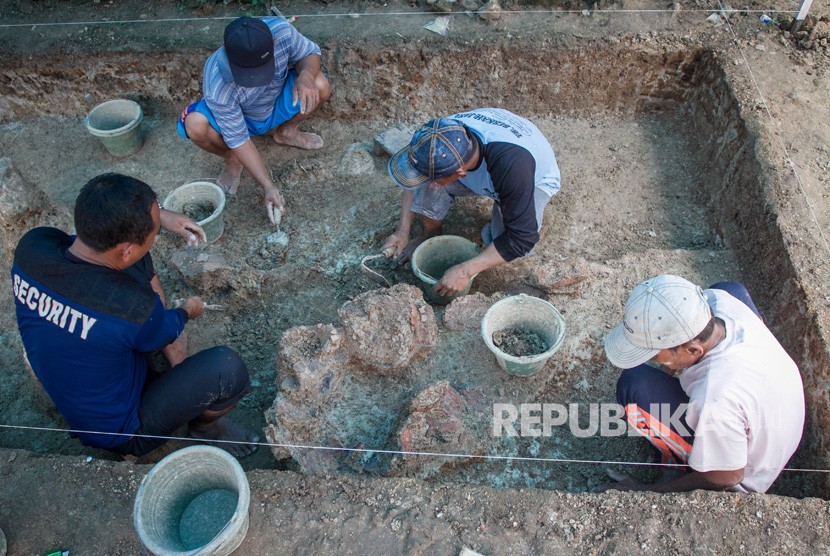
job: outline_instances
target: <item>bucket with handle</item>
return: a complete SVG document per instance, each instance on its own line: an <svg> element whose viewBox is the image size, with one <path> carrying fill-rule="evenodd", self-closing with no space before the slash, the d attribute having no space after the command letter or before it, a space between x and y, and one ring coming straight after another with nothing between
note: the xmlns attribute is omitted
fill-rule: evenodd
<svg viewBox="0 0 830 556"><path fill-rule="evenodd" d="M442 305L447 304L457 297L466 295L469 291L475 276L471 277L464 289L453 296L443 296L435 292L433 288L450 268L473 258L478 255L479 251L475 243L463 237L451 235L440 235L426 240L417 247L412 256L411 263L413 272L419 279L426 298L431 302Z"/></svg>
<svg viewBox="0 0 830 556"><path fill-rule="evenodd" d="M498 365L508 373L519 376L529 376L539 371L562 344L565 333L565 321L557 309L550 303L542 299L523 294L507 297L493 304L484 315L481 324L481 336L490 351L495 355ZM509 352L505 344L497 345L494 336L510 334L534 338L539 352L519 355Z"/></svg>

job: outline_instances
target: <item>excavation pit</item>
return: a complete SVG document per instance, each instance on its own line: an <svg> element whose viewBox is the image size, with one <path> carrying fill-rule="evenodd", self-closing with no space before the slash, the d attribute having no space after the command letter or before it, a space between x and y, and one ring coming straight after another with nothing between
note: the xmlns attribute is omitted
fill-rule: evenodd
<svg viewBox="0 0 830 556"><path fill-rule="evenodd" d="M590 434L588 403L613 401L617 372L604 357L601 340L618 319L631 286L651 275L671 272L705 286L725 279L745 282L769 325L802 369L808 401L808 425L795 464L824 468L830 434L821 427L830 411L828 391L827 308L818 303L828 292L816 273L806 276L808 246L792 240L799 230L782 224L783 199L794 196L793 183L770 170L779 164L762 138L766 132L737 96L736 77L714 50L677 40L646 47L634 40L562 47L502 43L481 52L459 42L451 49L429 42L395 47L337 44L326 51L335 97L307 126L324 137L327 147L312 153L277 147L266 138L254 140L282 187L288 210L281 226L293 238L287 250L267 243L270 232L257 187L246 174L237 196L225 206L223 240L214 247L232 265L232 278L199 291L170 265L170 254L182 246L178 237L160 236L153 257L170 300L197 293L229 310L204 316L189 332L193 350L225 343L238 351L249 366L254 390L235 411L236 420L253 429L276 426L275 440L365 449L369 452L340 454L293 449L263 450L242 463L247 469L285 467L305 472L427 477L440 482L515 488L534 487L582 492L607 481L600 466L487 462L475 458L435 458L426 464L407 457L376 454L376 450L401 450L412 436L413 399L438 388L443 403L461 405L452 426L463 427L469 457L490 454L558 459L646 461L651 457L643 439ZM492 104L531 118L550 140L562 171L562 189L546 209L542 238L532 256L478 276L469 295L437 311L438 335L434 348L413 358L403 368L381 371L335 349L332 338L341 335L338 310L351 299L376 287L358 272L360 258L377 251L395 227L401 192L387 178L383 156L356 154L371 151L372 138L398 124L417 124L430 118ZM177 184L218 173L220 163L174 134L175 115L198 91L198 67L203 51L171 54L149 52L139 60L125 54L114 55L105 66L92 57L87 60L38 59L17 70L17 79L43 83L60 76L71 82L76 68L87 67L99 83L117 75L112 87L141 98L146 107L144 148L124 162L100 155L78 122L86 85L60 90L47 108L38 96L24 91L8 114L14 121L0 129L0 148L9 160L5 180L16 172L28 186L42 189L59 210L67 211L84 181L103 171L121 171L146 180L163 199ZM569 333L558 352L531 381L502 373L482 344L477 327L486 308L503 295L524 292L550 300L564 315ZM4 423L62 427L60 418L36 402L20 357L19 339L5 335L2 368L12 369L3 388L0 416ZM540 437L493 436L491 429L494 404L578 404L580 419ZM323 370L311 394L279 357L285 332L303 325L316 335L320 325L333 327L314 342L304 338L306 358ZM71 455L90 452L78 443L53 434L10 431L2 435L2 446ZM445 223L445 233L476 239L491 210L486 201L465 198L454 207ZM796 496L828 494L823 482L792 474L778 481L774 491ZM6 219L5 265L17 238L37 218ZM421 448L456 453L457 445L425 436ZM5 296L4 330L14 331L11 297ZM413 275L396 270L396 281L416 285ZM23 119L22 113L48 113L40 119Z"/></svg>

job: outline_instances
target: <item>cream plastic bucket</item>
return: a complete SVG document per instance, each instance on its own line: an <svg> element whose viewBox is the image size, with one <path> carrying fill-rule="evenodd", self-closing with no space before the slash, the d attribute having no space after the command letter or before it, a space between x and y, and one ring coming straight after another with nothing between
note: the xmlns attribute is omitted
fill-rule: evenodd
<svg viewBox="0 0 830 556"><path fill-rule="evenodd" d="M457 297L466 295L469 291L475 276L471 278L463 290L452 296L441 296L432 289L448 270L453 266L471 259L478 255L479 251L475 243L463 237L451 235L440 235L426 240L417 247L412 256L411 263L413 272L419 279L426 298L433 303L444 305L450 302Z"/></svg>
<svg viewBox="0 0 830 556"><path fill-rule="evenodd" d="M165 209L176 212L183 213L186 205L191 204L210 204L213 208L213 212L207 217L196 222L204 229L208 243L212 243L219 239L223 233L224 229L223 212L226 199L224 192L221 187L211 182L205 181L195 181L180 186L172 191L165 199L163 205Z"/></svg>
<svg viewBox="0 0 830 556"><path fill-rule="evenodd" d="M495 356L500 367L509 373L518 376L528 376L538 372L561 345L565 334L565 321L557 309L550 302L524 294L507 297L493 304L484 315L481 324L481 336L488 348ZM493 333L512 328L521 328L534 332L542 338L549 347L544 353L528 356L517 356L506 353L494 344L492 339Z"/></svg>
<svg viewBox="0 0 830 556"><path fill-rule="evenodd" d="M125 157L135 153L141 148L143 141L140 129L140 124L143 118L143 113L139 104L133 101L125 99L115 99L100 104L92 109L84 121L86 128L93 136L97 137L108 151L116 157Z"/></svg>
<svg viewBox="0 0 830 556"><path fill-rule="evenodd" d="M159 556L191 556L202 555L225 556L237 549L247 534L249 519L250 490L246 475L238 461L226 451L212 446L197 445L185 448L172 453L156 464L145 477L138 489L134 505L134 526L142 546L151 554Z"/></svg>

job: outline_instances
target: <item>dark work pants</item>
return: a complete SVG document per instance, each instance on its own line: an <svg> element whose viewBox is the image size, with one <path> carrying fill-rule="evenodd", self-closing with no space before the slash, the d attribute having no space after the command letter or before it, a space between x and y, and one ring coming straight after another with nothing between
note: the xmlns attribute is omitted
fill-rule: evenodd
<svg viewBox="0 0 830 556"><path fill-rule="evenodd" d="M156 377L151 372L143 392L139 409L140 428L133 434L166 437L208 410L218 412L234 406L250 389L248 371L242 359L231 349L224 346L217 346L199 352L187 358L178 365ZM164 443L167 439L133 436L125 443L112 450L119 453L142 456Z"/></svg>

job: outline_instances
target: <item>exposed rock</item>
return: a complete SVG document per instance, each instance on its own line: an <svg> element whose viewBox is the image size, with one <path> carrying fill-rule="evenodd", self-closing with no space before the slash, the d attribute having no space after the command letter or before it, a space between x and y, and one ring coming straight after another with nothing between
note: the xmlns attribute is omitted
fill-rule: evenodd
<svg viewBox="0 0 830 556"><path fill-rule="evenodd" d="M385 155L391 156L410 144L415 128L408 125L400 124L375 136L373 140L373 153L379 156Z"/></svg>
<svg viewBox="0 0 830 556"><path fill-rule="evenodd" d="M491 0L486 4L482 8L478 13L481 18L488 21L496 21L500 19L502 15L502 9L500 5L499 0Z"/></svg>
<svg viewBox="0 0 830 556"><path fill-rule="evenodd" d="M357 448L382 446L395 431L393 424L398 418L399 402L388 408L381 399L389 396L382 386L377 387L378 369L401 369L418 352L435 346L437 339L437 324L432 310L424 301L420 290L408 285L399 285L389 289L368 292L343 305L340 310L343 333L333 325L301 326L290 329L283 334L278 359L279 391L271 407L265 414L267 425L264 431L268 441L275 444L308 445ZM277 459L293 458L305 473L316 474L340 473L348 469L364 472L378 472L377 467L387 465L371 452L350 452L274 446L271 450Z"/></svg>
<svg viewBox="0 0 830 556"><path fill-rule="evenodd" d="M442 36L448 36L453 19L453 15L442 15L432 20L423 26L424 29L431 31ZM447 10L438 9L438 11L446 12Z"/></svg>
<svg viewBox="0 0 830 556"><path fill-rule="evenodd" d="M420 392L410 403L409 414L398 433L401 450L408 452L446 453L477 455L483 454L487 446L487 439L483 431L488 430L482 418L483 414L473 410L465 398L445 380L432 384ZM446 457L414 455L403 455L395 464L396 473L426 477L436 474L445 466L453 466L469 461L470 457Z"/></svg>
<svg viewBox="0 0 830 556"><path fill-rule="evenodd" d="M0 237L2 244L4 264L10 265L14 250L20 238L30 229L40 226L52 226L68 232L73 229L70 215L54 205L50 199L36 185L26 182L13 165L9 158L0 158L0 225Z"/></svg>
<svg viewBox="0 0 830 556"><path fill-rule="evenodd" d="M199 275L205 273L215 272L221 270L231 270L229 266L222 255L209 249L200 249L187 247L175 251L172 255L172 260L176 267L185 278L191 278Z"/></svg>
<svg viewBox="0 0 830 556"><path fill-rule="evenodd" d="M276 245L282 247L287 247L289 241L289 237L287 233L281 230L276 231L267 236L266 243L272 245Z"/></svg>
<svg viewBox="0 0 830 556"><path fill-rule="evenodd" d="M186 247L174 251L171 256L171 263L179 272L188 284L200 291L230 289L230 277L233 270L221 254L213 251L209 248L201 249Z"/></svg>
<svg viewBox="0 0 830 556"><path fill-rule="evenodd" d="M317 327L300 326L289 329L282 336L279 355L279 366L283 382L280 388L284 391L292 391L295 398L312 405L321 406L331 401L331 396L337 392L343 365L349 356L340 349L342 337L333 325L321 325Z"/></svg>
<svg viewBox="0 0 830 556"><path fill-rule="evenodd" d="M388 289L373 290L363 293L341 307L338 312L345 336L344 344L349 353L363 364L382 370L402 369L418 352L435 348L437 340L437 324L433 310L424 300L421 290L408 284L400 284Z"/></svg>
<svg viewBox="0 0 830 556"><path fill-rule="evenodd" d="M209 248L201 249L187 247L176 250L171 256L171 262L188 284L202 295L206 295L233 290L236 295L242 298L259 295L262 278L262 272L247 266L240 268L231 267L222 255Z"/></svg>
<svg viewBox="0 0 830 556"><path fill-rule="evenodd" d="M275 400L274 404L266 411L265 416L267 424L263 431L268 442L272 444L313 445L340 447L340 443L334 435L337 429L321 416L318 408L296 403L290 400ZM282 446L271 446L272 454L279 460L291 457L297 462L305 473L316 475L327 475L339 473L339 452Z"/></svg>
<svg viewBox="0 0 830 556"><path fill-rule="evenodd" d="M590 284L593 278L599 274L608 274L614 272L613 269L604 265L587 261L581 258L574 258L561 261L553 261L531 269L531 284L550 294L580 295Z"/></svg>
<svg viewBox="0 0 830 556"><path fill-rule="evenodd" d="M356 143L349 146L343 155L339 169L340 176L357 176L375 173L375 165L373 157L367 144L360 143Z"/></svg>
<svg viewBox="0 0 830 556"><path fill-rule="evenodd" d="M273 404L265 413L267 425L263 431L269 442L275 444L309 444L331 446L340 446L339 428L330 418L332 409L342 397L340 388L349 356L341 349L341 336L333 325L318 325L317 327L299 326L288 330L282 336L278 359L279 365L280 391ZM316 474L337 473L339 453L334 451L323 451L273 446L272 453L276 459L294 458L305 472Z"/></svg>

